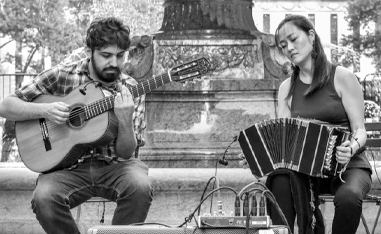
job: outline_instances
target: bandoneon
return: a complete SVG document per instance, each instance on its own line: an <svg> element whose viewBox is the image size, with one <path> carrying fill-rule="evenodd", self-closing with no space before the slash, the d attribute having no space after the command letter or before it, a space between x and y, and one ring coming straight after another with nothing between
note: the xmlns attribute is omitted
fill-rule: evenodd
<svg viewBox="0 0 381 234"><path fill-rule="evenodd" d="M238 140L244 155L252 172L256 176L261 177L279 168L285 168L312 176L324 178L337 175L343 167L337 162L335 154L337 145L339 145L350 137L350 131L346 128L325 123L318 121L295 118L281 118L279 119L272 119L259 122L248 128L240 132Z"/></svg>

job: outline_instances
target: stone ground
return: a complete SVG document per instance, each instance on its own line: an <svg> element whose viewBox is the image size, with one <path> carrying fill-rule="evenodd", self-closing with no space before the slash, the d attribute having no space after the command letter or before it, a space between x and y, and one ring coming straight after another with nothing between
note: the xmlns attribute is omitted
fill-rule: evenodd
<svg viewBox="0 0 381 234"><path fill-rule="evenodd" d="M213 177L216 173L215 169L209 168L150 168L150 177L154 187L155 195L146 223L158 223L177 226L183 223L185 218L189 216L195 209L200 201L202 193L209 179ZM0 163L0 210L3 215L0 218L0 234L22 233L39 234L43 232L30 208L30 201L34 187L35 180L38 174L30 171L21 164L5 165ZM250 171L239 168L218 168L217 175L221 186L230 187L237 191L241 191L246 186L256 181ZM82 233L86 233L89 228L99 225L99 221L103 213L104 207L102 202L82 204L78 223ZM221 190L220 199L223 205L223 209L228 213L234 210L234 194L228 190ZM364 206L363 212L370 229L373 227L374 220L378 211L379 205L366 203ZM330 226L333 216L333 208L332 203L326 203L322 208L327 225L327 233L330 233ZM212 212L216 210L217 193L212 202L209 200L202 205L200 214ZM105 205L105 225L110 225L115 204L108 201ZM381 195L381 185L376 178L376 172L373 175L373 187L372 194L376 194ZM367 233L361 223L357 234ZM378 174L381 174L380 163L376 162ZM72 210L74 217L77 217L77 207ZM381 226L377 228L375 233L381 233ZM194 220L188 225L195 226ZM212 191L210 187L207 191Z"/></svg>

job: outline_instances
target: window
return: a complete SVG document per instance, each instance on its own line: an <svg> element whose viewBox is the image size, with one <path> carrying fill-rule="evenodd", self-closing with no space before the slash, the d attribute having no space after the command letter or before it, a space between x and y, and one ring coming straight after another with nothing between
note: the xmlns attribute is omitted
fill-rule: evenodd
<svg viewBox="0 0 381 234"><path fill-rule="evenodd" d="M263 32L268 33L270 33L270 14L263 14Z"/></svg>
<svg viewBox="0 0 381 234"><path fill-rule="evenodd" d="M331 44L338 45L338 21L337 14L331 14L330 21L330 26ZM337 63L338 62L337 55L337 49L331 49L331 60L333 63Z"/></svg>
<svg viewBox="0 0 381 234"><path fill-rule="evenodd" d="M315 14L308 14L308 19L310 20L314 27L315 27Z"/></svg>

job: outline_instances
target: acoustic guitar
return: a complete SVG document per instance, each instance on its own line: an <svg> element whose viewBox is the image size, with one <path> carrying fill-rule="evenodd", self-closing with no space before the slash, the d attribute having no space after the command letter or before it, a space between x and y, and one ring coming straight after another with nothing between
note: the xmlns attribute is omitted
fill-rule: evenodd
<svg viewBox="0 0 381 234"><path fill-rule="evenodd" d="M106 96L98 84L92 82L81 85L64 97L60 97L49 95L41 95L32 102L40 103L64 102L70 106L70 112L69 117L65 124L57 124L44 118L24 121L16 121L15 129L17 146L23 163L32 171L44 173L69 167L75 163L85 151L94 146L109 144L115 137L118 122L113 111L115 94ZM210 70L210 63L206 58L201 58L176 67L169 70L164 74L128 87L134 98L142 95L173 81L181 82L185 82L195 78L199 78Z"/></svg>

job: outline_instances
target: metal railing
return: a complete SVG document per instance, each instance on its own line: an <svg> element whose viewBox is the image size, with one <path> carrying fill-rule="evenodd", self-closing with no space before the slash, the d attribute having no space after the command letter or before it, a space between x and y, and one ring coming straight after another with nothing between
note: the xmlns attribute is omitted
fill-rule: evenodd
<svg viewBox="0 0 381 234"><path fill-rule="evenodd" d="M12 74L0 74L0 101L9 95L15 92L17 86L29 81L29 80L34 78L38 74L20 73L14 73ZM0 150L1 154L0 157L2 162L16 162L20 161L19 158L18 153L13 134L9 135L3 131L6 126L4 126L5 122L4 118L0 117L0 127L1 141ZM3 158L3 154L7 156Z"/></svg>
<svg viewBox="0 0 381 234"><path fill-rule="evenodd" d="M37 74L22 73L16 73L12 74L0 74L0 100L1 100L10 94L14 92L16 88L16 84L18 83L20 84L25 82L29 80L30 79L34 78Z"/></svg>
<svg viewBox="0 0 381 234"><path fill-rule="evenodd" d="M380 106L381 106L381 73L371 73L366 75L362 81L360 81L363 90L364 100L368 100L373 101Z"/></svg>
<svg viewBox="0 0 381 234"><path fill-rule="evenodd" d="M11 74L0 74L0 101L4 99L6 97L14 92L16 88L17 84L21 84L28 81L29 80L34 78L37 74L23 73L15 73ZM2 125L4 121L0 116L0 124Z"/></svg>

